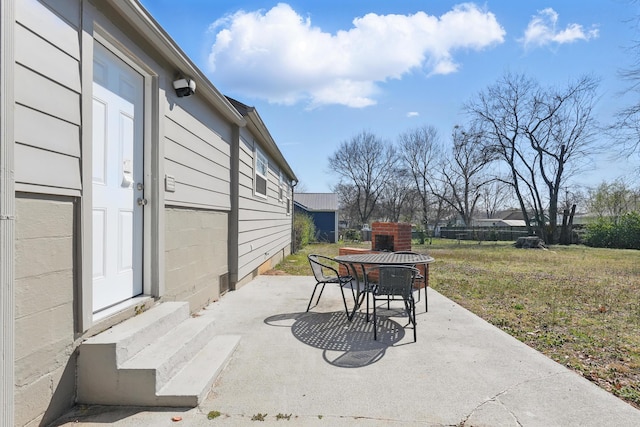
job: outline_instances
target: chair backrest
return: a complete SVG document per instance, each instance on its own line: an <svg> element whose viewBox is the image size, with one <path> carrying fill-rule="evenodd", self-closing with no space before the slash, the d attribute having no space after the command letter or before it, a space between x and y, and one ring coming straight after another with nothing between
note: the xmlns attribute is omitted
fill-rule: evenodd
<svg viewBox="0 0 640 427"><path fill-rule="evenodd" d="M422 265L418 270L418 275L417 273L416 279L420 280L424 279L423 273L426 277L426 269L425 265ZM412 251L395 251L394 254L398 254L417 255L421 255L420 253ZM417 267L417 265L413 263L413 267Z"/></svg>
<svg viewBox="0 0 640 427"><path fill-rule="evenodd" d="M400 265L383 265L379 267L379 281L375 293L378 295L396 295L406 297L412 295L413 286L413 282L416 276L419 272L415 267Z"/></svg>
<svg viewBox="0 0 640 427"><path fill-rule="evenodd" d="M308 258L313 274L317 281L321 282L337 276L337 271L333 268L323 263L322 261L331 259L320 255L314 254L309 254ZM331 276L326 275L331 271Z"/></svg>

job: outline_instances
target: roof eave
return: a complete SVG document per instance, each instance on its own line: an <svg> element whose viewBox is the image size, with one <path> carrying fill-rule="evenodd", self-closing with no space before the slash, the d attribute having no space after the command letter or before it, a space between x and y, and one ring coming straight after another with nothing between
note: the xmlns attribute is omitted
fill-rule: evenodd
<svg viewBox="0 0 640 427"><path fill-rule="evenodd" d="M176 68L176 72L188 76L196 81L196 85L198 89L198 94L215 106L226 119L241 127L246 125L246 120L216 88L209 80L142 5L138 0L110 0L113 7L120 12L123 18L128 21L135 27L141 29L141 33L152 45L158 49L171 65Z"/></svg>
<svg viewBox="0 0 640 427"><path fill-rule="evenodd" d="M292 179L297 181L297 177L286 161L286 160L268 130L255 108L252 108L248 113L248 126L251 131L259 135L266 145L265 149L274 159L278 159L280 164L284 167L285 171Z"/></svg>
<svg viewBox="0 0 640 427"><path fill-rule="evenodd" d="M229 102L242 114L243 114L246 120L246 126L251 132L253 134L257 136L263 144L263 148L284 170L291 179L298 182L298 180L295 174L284 157L260 116L255 107L248 106L243 103L232 98L229 98Z"/></svg>

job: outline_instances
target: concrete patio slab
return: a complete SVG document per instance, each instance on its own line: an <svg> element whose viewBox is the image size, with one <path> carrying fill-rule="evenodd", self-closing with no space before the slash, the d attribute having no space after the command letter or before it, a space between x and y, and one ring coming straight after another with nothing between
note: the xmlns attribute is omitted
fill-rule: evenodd
<svg viewBox="0 0 640 427"><path fill-rule="evenodd" d="M230 426L257 425L335 426L640 426L640 411L522 343L430 289L428 314L418 303L417 327L418 338L415 344L405 316L383 318L379 340L373 341L372 325L361 310L350 323L346 318L339 288L327 286L318 306L308 313L304 312L315 281L312 277L286 276L260 276L241 289L230 293L201 312L201 316L215 316L218 334L238 334L241 340L227 367L219 377L210 394L197 409L133 408L94 406L76 408L53 425L94 426L108 424L118 426ZM401 302L392 306L387 315L398 315ZM222 415L209 419L214 410Z"/></svg>

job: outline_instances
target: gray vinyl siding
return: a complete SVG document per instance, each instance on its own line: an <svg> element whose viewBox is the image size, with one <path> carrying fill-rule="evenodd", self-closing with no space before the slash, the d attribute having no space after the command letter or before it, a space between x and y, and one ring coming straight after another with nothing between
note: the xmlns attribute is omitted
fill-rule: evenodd
<svg viewBox="0 0 640 427"><path fill-rule="evenodd" d="M16 21L40 35L46 40L66 53L73 58L80 59L80 48L78 38L78 29L80 28L81 16L81 0L67 0L63 1L55 0L47 0L43 1L33 0L21 0L16 2Z"/></svg>
<svg viewBox="0 0 640 427"><path fill-rule="evenodd" d="M165 152L165 173L175 178L175 192L167 192L165 196L166 205L186 206L229 211L231 206L230 199L230 155L231 125L204 104L198 102L195 96L183 102L186 108L191 108L194 112L188 112L179 105L175 105L170 109L166 108L167 113L164 122Z"/></svg>
<svg viewBox="0 0 640 427"><path fill-rule="evenodd" d="M239 154L239 210L238 214L239 230L238 243L239 247L238 256L238 277L243 278L290 244L291 232L291 216L286 214L286 200L278 201L279 179L279 170L268 155L263 151L269 161L267 191L267 198L262 197L254 194L253 179L254 157L254 141L252 136L246 129L242 129Z"/></svg>
<svg viewBox="0 0 640 427"><path fill-rule="evenodd" d="M16 2L16 39L15 96L16 100L15 123L15 179L18 186L27 184L20 189L29 191L28 185L38 185L38 192L52 194L68 194L70 190L79 192L81 188L80 155L80 139L81 109L80 94L81 90L80 75L80 51L78 30L80 22L80 1L56 2L57 14L37 0L23 0Z"/></svg>

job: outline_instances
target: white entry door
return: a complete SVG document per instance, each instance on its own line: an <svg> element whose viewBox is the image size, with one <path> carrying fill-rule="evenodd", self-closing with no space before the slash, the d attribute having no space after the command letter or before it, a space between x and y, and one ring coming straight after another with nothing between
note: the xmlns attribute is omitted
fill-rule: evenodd
<svg viewBox="0 0 640 427"><path fill-rule="evenodd" d="M143 210L144 204L143 157L143 77L102 45L95 43L94 50L92 165L93 229L92 237L93 257L93 311L96 312L131 298L142 293Z"/></svg>

